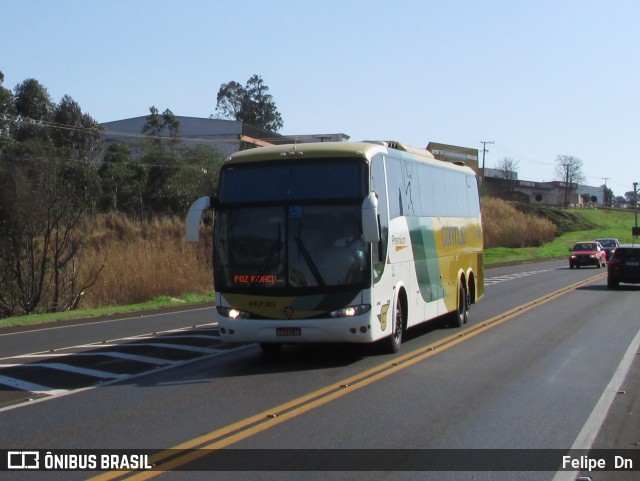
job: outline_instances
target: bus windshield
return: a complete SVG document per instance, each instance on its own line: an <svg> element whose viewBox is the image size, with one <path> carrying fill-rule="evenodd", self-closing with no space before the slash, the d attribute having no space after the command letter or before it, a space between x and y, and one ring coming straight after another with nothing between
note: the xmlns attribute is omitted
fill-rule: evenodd
<svg viewBox="0 0 640 481"><path fill-rule="evenodd" d="M361 232L361 204L366 184L363 179L367 166L360 162L305 162L293 164L259 164L237 165L221 174L220 202L215 224L215 286L219 292L277 292L284 293L361 288L370 283L370 256L368 244L363 242Z"/></svg>
<svg viewBox="0 0 640 481"><path fill-rule="evenodd" d="M366 194L367 182L366 164L358 159L315 159L313 160L299 160L284 162L261 162L231 165L222 169L218 197L221 204L256 202L261 203L275 201L308 200L312 201L329 200L363 199Z"/></svg>

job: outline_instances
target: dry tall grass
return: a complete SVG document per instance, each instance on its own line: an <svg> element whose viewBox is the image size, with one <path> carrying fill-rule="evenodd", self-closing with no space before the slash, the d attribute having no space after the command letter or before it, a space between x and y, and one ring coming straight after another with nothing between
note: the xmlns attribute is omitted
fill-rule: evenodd
<svg viewBox="0 0 640 481"><path fill-rule="evenodd" d="M502 247L516 248L521 247L536 247L553 240L557 232L556 226L550 220L520 212L507 202L494 198L483 198L481 202L485 248Z"/></svg>
<svg viewBox="0 0 640 481"><path fill-rule="evenodd" d="M197 245L186 244L184 240L184 220L175 218L164 218L142 223L136 223L123 215L109 214L96 218L93 231L83 255L84 260L82 264L88 266L97 261L104 266L96 284L87 290L83 298L81 307L86 308L131 304L146 301L161 295L174 296L191 293L203 294L211 293L213 289L212 274L212 257L211 236L203 236L205 240Z"/></svg>

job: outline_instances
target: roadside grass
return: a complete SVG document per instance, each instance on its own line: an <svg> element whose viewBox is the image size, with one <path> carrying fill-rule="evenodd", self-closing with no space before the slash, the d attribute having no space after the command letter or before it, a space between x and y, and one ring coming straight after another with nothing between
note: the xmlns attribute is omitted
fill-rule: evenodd
<svg viewBox="0 0 640 481"><path fill-rule="evenodd" d="M8 318L0 320L0 327L10 327L31 325L81 319L93 318L97 319L112 315L124 314L150 310L191 305L199 303L212 302L214 298L212 293L208 295L194 294L189 294L178 297L160 296L146 302L127 305L52 313L46 313L18 316Z"/></svg>

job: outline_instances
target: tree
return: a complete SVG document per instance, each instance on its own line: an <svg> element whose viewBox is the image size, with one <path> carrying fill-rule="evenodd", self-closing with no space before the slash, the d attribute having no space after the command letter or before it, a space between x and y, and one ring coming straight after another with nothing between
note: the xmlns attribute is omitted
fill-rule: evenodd
<svg viewBox="0 0 640 481"><path fill-rule="evenodd" d="M217 189L217 185L219 178L219 171L225 160L225 156L220 151L214 147L200 145L192 149L185 149L183 157L188 168L183 169L184 173L185 186L188 190L190 198L199 197L206 195L212 195Z"/></svg>
<svg viewBox="0 0 640 481"><path fill-rule="evenodd" d="M66 94L55 108L53 115L53 122L58 126L66 126L63 128L57 128L52 130L52 136L57 147L66 150L68 154L78 159L87 160L93 160L97 154L101 151L100 128L97 122L89 114L83 114L79 104Z"/></svg>
<svg viewBox="0 0 640 481"><path fill-rule="evenodd" d="M603 205L607 206L611 206L613 204L614 196L613 191L604 184L600 186L603 191Z"/></svg>
<svg viewBox="0 0 640 481"><path fill-rule="evenodd" d="M52 154L50 150L37 156L22 158L20 163L2 163L2 179L3 195L0 200L3 217L0 227L0 270L3 281L0 285L0 312L5 315L21 313L30 314L43 305L47 311L52 312L75 308L79 305L81 293L95 282L101 269L96 263L86 278L80 278L77 259L86 239L87 229L87 213L91 211L97 187L92 165L87 162L68 163L68 159Z"/></svg>
<svg viewBox="0 0 640 481"><path fill-rule="evenodd" d="M566 207L569 203L569 194L578 187L576 185L584 180L584 176L582 172L583 161L573 156L562 155L558 155L556 159L556 166L555 171L556 179L564 183L564 204Z"/></svg>
<svg viewBox="0 0 640 481"><path fill-rule="evenodd" d="M20 84L15 88L14 101L14 107L17 118L17 122L15 134L17 142L24 142L30 140L42 140L49 139L49 129L42 123L51 121L54 113L55 106L50 97L46 88L34 79L27 79Z"/></svg>
<svg viewBox="0 0 640 481"><path fill-rule="evenodd" d="M180 208L181 200L175 180L180 168L180 161L177 148L179 143L178 135L179 131L179 122L172 112L167 108L161 116L156 106L152 106L146 122L141 132L148 136L149 141L143 145L142 161L148 168L147 182L144 195L145 205L155 212L174 212Z"/></svg>
<svg viewBox="0 0 640 481"><path fill-rule="evenodd" d="M9 146L13 139L13 129L15 122L15 111L12 92L2 86L4 79L4 75L0 70L0 153L4 149Z"/></svg>
<svg viewBox="0 0 640 481"><path fill-rule="evenodd" d="M102 268L96 263L86 271L87 275L83 278L79 273L80 253L85 243L89 218L100 190L96 168L91 159L99 147L95 125L90 117L82 113L76 102L66 95L58 106L52 102L45 88L34 79L28 79L16 87L10 108L5 105L3 109L10 112L9 126L2 131L11 137L1 145L0 157L0 317L39 310L58 311L78 307L83 290L95 282Z"/></svg>
<svg viewBox="0 0 640 481"><path fill-rule="evenodd" d="M117 143L110 145L104 156L103 162L99 169L102 187L102 196L99 207L104 211L122 211L132 215L137 213L142 217L144 210L144 201L143 197L148 179L148 166L144 164L138 158L133 158L130 150L124 145Z"/></svg>
<svg viewBox="0 0 640 481"><path fill-rule="evenodd" d="M629 192L625 192L624 197L627 203L632 205L633 206L636 204L637 200L638 193L634 191L627 191Z"/></svg>
<svg viewBox="0 0 640 481"><path fill-rule="evenodd" d="M508 157L504 157L504 158L500 160L496 166L496 170L498 170L503 178L508 181L511 191L515 188L518 177L518 173L519 163L512 158Z"/></svg>
<svg viewBox="0 0 640 481"><path fill-rule="evenodd" d="M143 126L142 133L153 138L154 143L161 144L166 136L164 132L168 132L168 137L172 140L177 140L180 127L179 121L170 109L166 109L160 116L158 108L152 105L149 109L150 113L147 117L147 120Z"/></svg>
<svg viewBox="0 0 640 481"><path fill-rule="evenodd" d="M624 196L617 196L613 198L613 206L618 207L624 206L626 203L627 205L627 201Z"/></svg>
<svg viewBox="0 0 640 481"><path fill-rule="evenodd" d="M221 85L217 95L216 118L229 119L240 121L267 131L278 132L283 126L283 121L281 115L278 111L272 96L268 93L269 89L264 83L262 77L253 74L244 87L237 82L233 81Z"/></svg>

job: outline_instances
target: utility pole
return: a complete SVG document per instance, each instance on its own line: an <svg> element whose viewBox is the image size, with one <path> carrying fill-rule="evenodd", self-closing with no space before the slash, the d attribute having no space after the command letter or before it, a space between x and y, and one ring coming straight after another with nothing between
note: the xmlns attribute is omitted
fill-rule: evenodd
<svg viewBox="0 0 640 481"><path fill-rule="evenodd" d="M494 144L494 141L480 141L481 144L483 144L482 154L482 177L481 175L482 180L482 184L484 184L485 170L485 155L488 151L489 152L486 148L487 143L488 144Z"/></svg>
<svg viewBox="0 0 640 481"><path fill-rule="evenodd" d="M604 205L608 206L607 199L607 187L606 182L611 178L601 178L604 180L603 199L603 205Z"/></svg>
<svg viewBox="0 0 640 481"><path fill-rule="evenodd" d="M632 234L634 238L634 242L635 242L635 238L639 235L638 228L638 205L637 192L638 182L634 182L633 184L634 190L634 202L635 222L635 226L633 230L632 229Z"/></svg>
<svg viewBox="0 0 640 481"><path fill-rule="evenodd" d="M565 173L565 190L564 203L564 207L567 208L569 204L569 188L570 190L569 174L570 164L567 162L565 165L566 170ZM579 198L578 201L579 203Z"/></svg>

